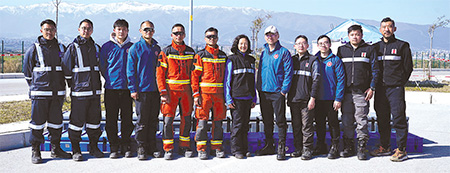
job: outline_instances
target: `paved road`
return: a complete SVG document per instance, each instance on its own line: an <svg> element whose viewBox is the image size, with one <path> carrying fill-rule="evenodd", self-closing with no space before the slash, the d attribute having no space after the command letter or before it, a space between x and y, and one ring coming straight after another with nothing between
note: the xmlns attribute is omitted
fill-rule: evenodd
<svg viewBox="0 0 450 173"><path fill-rule="evenodd" d="M20 95L27 94L28 90L28 86L25 79L23 78L20 78L16 79L0 79L0 96L15 95Z"/></svg>

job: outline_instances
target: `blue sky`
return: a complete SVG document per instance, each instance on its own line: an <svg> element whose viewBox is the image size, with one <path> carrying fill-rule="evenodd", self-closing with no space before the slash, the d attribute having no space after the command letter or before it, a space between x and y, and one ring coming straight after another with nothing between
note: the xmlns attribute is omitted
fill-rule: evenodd
<svg viewBox="0 0 450 173"><path fill-rule="evenodd" d="M385 17L389 16L398 22L403 22L428 25L436 21L437 17L444 15L450 19L450 0L360 0L194 0L194 5L226 6L231 7L250 7L275 11L280 12L293 12L312 15L334 16L349 19L361 19L380 20ZM39 3L51 3L51 0L0 0L0 6L10 6L29 5ZM131 0L134 1L167 5L189 6L190 0ZM80 3L84 4L93 3L99 3L101 4L115 2L122 2L127 0L62 0L62 2Z"/></svg>

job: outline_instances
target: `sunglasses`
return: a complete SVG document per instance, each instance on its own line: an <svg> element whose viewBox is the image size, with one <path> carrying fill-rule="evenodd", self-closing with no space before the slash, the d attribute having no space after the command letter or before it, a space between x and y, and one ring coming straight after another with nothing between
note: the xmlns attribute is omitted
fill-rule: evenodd
<svg viewBox="0 0 450 173"><path fill-rule="evenodd" d="M146 28L144 28L143 31L146 32L153 32L154 30L154 28L148 27Z"/></svg>
<svg viewBox="0 0 450 173"><path fill-rule="evenodd" d="M172 34L177 36L186 34L183 32L172 32Z"/></svg>
<svg viewBox="0 0 450 173"><path fill-rule="evenodd" d="M206 35L205 37L209 39L214 39L218 38L217 35Z"/></svg>

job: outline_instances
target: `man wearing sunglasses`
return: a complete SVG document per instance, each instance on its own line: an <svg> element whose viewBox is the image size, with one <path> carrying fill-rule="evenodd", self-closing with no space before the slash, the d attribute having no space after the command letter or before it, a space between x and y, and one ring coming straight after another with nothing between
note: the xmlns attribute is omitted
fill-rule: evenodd
<svg viewBox="0 0 450 173"><path fill-rule="evenodd" d="M180 151L185 154L185 157L192 157L193 152L190 148L190 134L192 105L192 93L190 85L190 80L193 58L195 53L193 49L184 43L185 33L185 27L181 24L175 24L172 28L172 44L164 48L159 55L157 69L157 81L162 103L161 106L161 112L164 118L163 125L163 146L165 153L164 157L167 161L173 159L174 140L173 123L176 111L177 105L180 105L180 114L179 141Z"/></svg>
<svg viewBox="0 0 450 173"><path fill-rule="evenodd" d="M134 100L136 105L136 111L138 118L135 129L135 138L138 145L137 152L139 160L146 160L147 158L146 153L153 153L153 156L159 156L159 152L157 152L156 143L156 136L157 126L159 122L158 118L159 112L160 98L156 82L156 74L157 58L161 50L157 44L158 42L152 38L155 32L153 23L149 20L142 22L139 30L142 35L139 41L132 45L129 50L127 66L128 89L130 90L131 96Z"/></svg>
<svg viewBox="0 0 450 173"><path fill-rule="evenodd" d="M225 157L225 153L222 147L223 137L223 133L222 122L226 115L223 84L226 60L227 58L226 54L220 50L217 44L218 40L218 29L211 27L205 31L205 37L206 47L197 53L194 58L194 69L192 73L192 84L191 84L193 92L194 102L196 109L195 115L198 122L195 138L200 159L204 160L208 159L208 155L206 151L206 144L208 139L207 130L208 132L207 124L209 117L209 112L211 108L213 112L212 125L212 132L211 149L215 151L216 157L223 158Z"/></svg>
<svg viewBox="0 0 450 173"><path fill-rule="evenodd" d="M293 74L293 66L290 52L279 43L279 34L277 28L272 25L265 29L265 38L266 42L264 51L261 53L256 86L259 92L260 106L263 119L265 136L265 145L261 150L257 151L257 155L267 155L275 153L273 134L273 130L274 112L276 117L275 121L278 127L278 133L279 139L278 143L277 160L286 160L285 151L285 147L287 127L285 114L286 104L286 95L290 89L291 82Z"/></svg>

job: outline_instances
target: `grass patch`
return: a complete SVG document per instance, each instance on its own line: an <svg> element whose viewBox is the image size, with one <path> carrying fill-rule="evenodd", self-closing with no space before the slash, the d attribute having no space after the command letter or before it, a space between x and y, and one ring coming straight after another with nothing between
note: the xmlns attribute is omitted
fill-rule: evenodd
<svg viewBox="0 0 450 173"><path fill-rule="evenodd" d="M413 82L415 81L409 81L406 85L405 90L408 91L420 91L433 92L437 92L450 93L450 82L448 81L443 81L440 83L433 81L419 81ZM419 86L416 85L418 84Z"/></svg>
<svg viewBox="0 0 450 173"><path fill-rule="evenodd" d="M1 102L0 107L0 124L10 123L15 122L29 120L31 120L31 100L25 100L23 101ZM62 109L63 112L70 111L71 100L70 97L66 97L66 99L63 104ZM101 98L101 108L103 112L105 110L104 103L104 98L102 93Z"/></svg>

